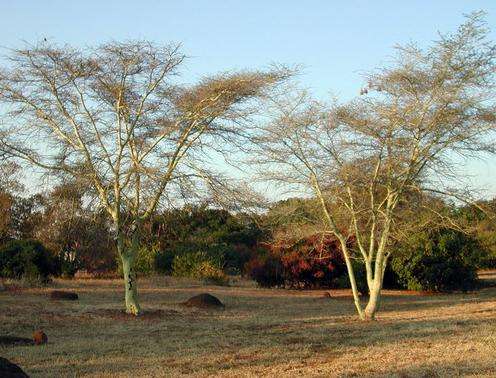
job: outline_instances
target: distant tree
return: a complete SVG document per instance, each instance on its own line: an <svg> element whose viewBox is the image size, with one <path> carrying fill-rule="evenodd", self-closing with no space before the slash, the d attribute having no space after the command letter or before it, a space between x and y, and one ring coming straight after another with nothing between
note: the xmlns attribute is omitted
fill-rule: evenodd
<svg viewBox="0 0 496 378"><path fill-rule="evenodd" d="M458 222L462 224L465 228L469 230L474 237L478 239L483 248L486 253L482 258L481 264L481 268L496 268L496 199L479 201L475 205L466 205L458 208L454 211L454 215Z"/></svg>
<svg viewBox="0 0 496 378"><path fill-rule="evenodd" d="M59 173L78 180L94 190L102 206L110 217L124 276L126 312L140 314L136 277L133 267L140 244L143 223L150 218L160 204L166 204L179 200L196 199L204 194L219 193L229 183L208 162L215 156L228 152L245 132L252 115L259 109L257 102L270 92L272 88L290 75L287 69L236 72L203 78L199 83L191 86L179 86L177 78L178 70L184 58L177 45L157 46L148 42L112 42L87 51L68 46L58 47L45 43L13 51L0 75L0 102L3 110L0 149L9 155L54 173Z"/></svg>
<svg viewBox="0 0 496 378"><path fill-rule="evenodd" d="M412 199L422 204L425 192L464 198L465 194L447 190L447 179L454 177L449 158L455 153L470 155L484 149L481 136L496 124L495 106L493 102L496 66L496 46L489 41L482 14L476 12L455 33L442 36L431 48L424 50L412 45L397 48L396 62L367 76L367 90L362 92L362 96L347 104L328 107L312 99L305 93L288 98L287 94L274 99L275 120L261 128L260 135L254 140L258 148L261 177L276 182L286 188L315 196L320 204L321 223L326 231L338 238L344 255L356 308L361 319L374 319L379 306L385 269L394 250L391 246L392 237L402 222L400 218ZM366 280L370 296L365 307L361 304L352 262L354 258L360 259L366 270ZM350 235L356 239L356 251L349 249L348 242ZM434 206L431 214L438 215Z"/></svg>
<svg viewBox="0 0 496 378"><path fill-rule="evenodd" d="M102 217L100 209L91 207L91 203L85 204L88 199L85 194L86 189L76 182L67 181L56 186L48 193L44 195L44 204L40 220L36 225L33 232L35 238L56 254L61 264L62 274L72 276L79 269L84 269L90 271L111 269L115 264L115 257L111 234L108 221Z"/></svg>
<svg viewBox="0 0 496 378"><path fill-rule="evenodd" d="M10 239L13 233L11 225L12 215L12 209L15 196L22 190L22 186L19 181L20 166L16 164L2 159L0 166L0 212L2 215L0 219L0 244Z"/></svg>

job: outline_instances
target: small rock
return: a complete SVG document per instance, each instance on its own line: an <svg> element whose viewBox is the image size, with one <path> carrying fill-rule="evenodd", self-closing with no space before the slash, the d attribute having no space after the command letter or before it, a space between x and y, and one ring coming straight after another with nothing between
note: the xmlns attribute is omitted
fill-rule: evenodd
<svg viewBox="0 0 496 378"><path fill-rule="evenodd" d="M24 378L29 377L19 366L2 357L0 357L0 376L6 378Z"/></svg>
<svg viewBox="0 0 496 378"><path fill-rule="evenodd" d="M46 344L48 340L47 336L42 330L38 330L33 333L33 340L36 345L39 345Z"/></svg>
<svg viewBox="0 0 496 378"><path fill-rule="evenodd" d="M74 292L64 291L58 290L54 290L50 292L50 298L56 300L78 300L78 294Z"/></svg>
<svg viewBox="0 0 496 378"><path fill-rule="evenodd" d="M224 308L224 305L219 299L212 295L207 293L203 293L190 298L183 304L190 307L205 308Z"/></svg>

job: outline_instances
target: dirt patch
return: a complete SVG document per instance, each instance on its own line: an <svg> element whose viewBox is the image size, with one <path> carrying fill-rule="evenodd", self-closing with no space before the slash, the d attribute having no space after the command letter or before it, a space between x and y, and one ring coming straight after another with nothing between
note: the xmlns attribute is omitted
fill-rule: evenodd
<svg viewBox="0 0 496 378"><path fill-rule="evenodd" d="M0 375L1 377L10 378L20 378L29 377L19 366L15 364L4 358L0 357Z"/></svg>
<svg viewBox="0 0 496 378"><path fill-rule="evenodd" d="M74 292L58 290L52 290L49 295L50 299L55 300L69 300L73 301L78 300L78 294Z"/></svg>
<svg viewBox="0 0 496 378"><path fill-rule="evenodd" d="M159 320L176 316L180 314L178 311L172 310L164 310L160 309L154 310L147 310L138 316L127 313L123 310L119 309L99 309L87 313L88 315L122 321L137 320Z"/></svg>
<svg viewBox="0 0 496 378"><path fill-rule="evenodd" d="M216 297L207 293L203 293L192 297L182 304L188 307L193 307L207 309L222 309L226 306Z"/></svg>
<svg viewBox="0 0 496 378"><path fill-rule="evenodd" d="M13 336L0 336L0 346L17 346L34 345L34 341L32 339L28 338Z"/></svg>

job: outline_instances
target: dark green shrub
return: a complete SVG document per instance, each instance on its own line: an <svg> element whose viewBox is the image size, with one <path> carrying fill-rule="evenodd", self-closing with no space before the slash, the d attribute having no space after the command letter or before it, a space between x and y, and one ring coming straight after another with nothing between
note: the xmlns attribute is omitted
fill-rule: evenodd
<svg viewBox="0 0 496 378"><path fill-rule="evenodd" d="M20 279L25 279L31 281L39 281L44 282L48 281L50 276L60 274L60 263L56 257L39 242L35 240L15 240L8 243L0 249L0 276L7 278Z"/></svg>
<svg viewBox="0 0 496 378"><path fill-rule="evenodd" d="M233 215L224 210L204 206L186 206L181 209L166 211L153 217L145 226L149 231L147 238L143 242L147 245L157 245L159 250L155 259L155 267L158 272L171 274L173 270L172 266L174 257L202 251L214 259L221 258L224 271L230 274L242 274L246 263L253 257L253 250L263 234L262 230L251 220L241 214Z"/></svg>
<svg viewBox="0 0 496 378"><path fill-rule="evenodd" d="M60 253L58 257L58 262L60 269L60 274L64 277L68 278L72 278L81 267L81 261L77 258L76 253L66 252L68 253Z"/></svg>
<svg viewBox="0 0 496 378"><path fill-rule="evenodd" d="M172 274L172 267L175 256L175 251L174 251L170 249L167 249L162 251L158 251L156 255L155 256L155 269L158 273L167 274Z"/></svg>
<svg viewBox="0 0 496 378"><path fill-rule="evenodd" d="M483 254L480 244L476 239L461 232L449 229L433 229L414 235L405 243L400 248L390 264L397 275L400 284L411 290L446 291L460 290L467 291L477 287L477 268Z"/></svg>

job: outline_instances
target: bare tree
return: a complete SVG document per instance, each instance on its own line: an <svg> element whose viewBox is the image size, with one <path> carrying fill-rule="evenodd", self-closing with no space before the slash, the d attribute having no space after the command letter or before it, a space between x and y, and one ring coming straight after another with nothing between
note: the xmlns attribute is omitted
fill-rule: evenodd
<svg viewBox="0 0 496 378"><path fill-rule="evenodd" d="M423 50L413 45L398 47L395 63L367 76L368 86L361 91L361 96L347 104L326 106L312 99L304 92L289 99L287 95L275 98L272 110L277 112L276 120L264 126L255 140L260 157L261 177L315 197L319 202L325 231L333 234L339 239L345 259L356 308L361 319L374 319L379 304L385 268L392 253L391 240L402 224L400 216L410 206L409 201L421 202L424 194L429 193L430 200L425 203L432 204L432 193L453 194L460 198L464 193L455 193L447 189L457 173L451 165L453 154L472 155L484 149L482 135L495 125L494 86L496 47L488 41L482 13L470 15L456 33L441 36L430 49ZM353 264L354 257L363 263L370 296L365 307L361 305ZM354 237L356 247L353 251L347 244L348 237ZM431 206L434 215L437 206Z"/></svg>
<svg viewBox="0 0 496 378"><path fill-rule="evenodd" d="M184 59L177 45L159 46L146 42L108 43L94 49L83 50L65 46L61 48L45 43L13 51L8 58L8 64L0 73L0 100L3 110L0 145L3 152L47 171L72 177L93 188L112 221L118 252L122 261L125 284L126 312L138 315L140 311L137 294L136 278L133 267L140 241L143 222L151 216L160 204L169 203L180 197L187 199L225 181L211 162L212 155L229 152L229 146L246 132L245 126L257 108L256 102L265 96L272 87L288 77L290 71L282 69L228 73L203 79L194 86L181 86L177 84L178 69Z"/></svg>

